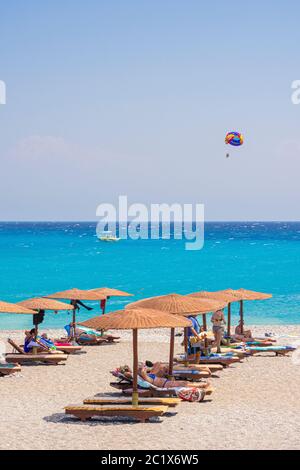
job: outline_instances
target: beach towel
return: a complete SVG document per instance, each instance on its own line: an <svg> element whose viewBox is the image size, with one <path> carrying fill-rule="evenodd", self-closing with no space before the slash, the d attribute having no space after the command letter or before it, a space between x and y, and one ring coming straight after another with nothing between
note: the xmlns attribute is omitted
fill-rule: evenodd
<svg viewBox="0 0 300 470"><path fill-rule="evenodd" d="M80 325L80 326L77 327L77 329L82 331L83 332L87 334L96 336L97 337L102 337L101 333L95 330L91 329L88 328Z"/></svg>
<svg viewBox="0 0 300 470"><path fill-rule="evenodd" d="M190 387L187 388L182 388L177 394L178 398L182 399L183 401L194 402L198 402L202 401L205 396L205 391L195 387L192 388Z"/></svg>
<svg viewBox="0 0 300 470"><path fill-rule="evenodd" d="M264 347L260 347L256 346L258 347L249 347L249 350L252 351L269 352L284 351L293 351L297 348L290 346L274 346Z"/></svg>

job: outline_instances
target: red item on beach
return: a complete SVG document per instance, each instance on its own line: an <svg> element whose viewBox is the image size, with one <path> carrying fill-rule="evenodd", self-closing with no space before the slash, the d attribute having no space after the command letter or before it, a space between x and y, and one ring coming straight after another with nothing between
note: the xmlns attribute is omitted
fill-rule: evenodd
<svg viewBox="0 0 300 470"><path fill-rule="evenodd" d="M203 400L203 390L200 389L195 387L191 388L191 387L181 389L178 393L178 397L184 401L195 402L199 402Z"/></svg>

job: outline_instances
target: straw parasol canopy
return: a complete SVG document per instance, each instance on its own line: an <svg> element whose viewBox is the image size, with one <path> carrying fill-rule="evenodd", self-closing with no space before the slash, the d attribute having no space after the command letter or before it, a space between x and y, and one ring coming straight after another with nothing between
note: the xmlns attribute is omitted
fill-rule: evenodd
<svg viewBox="0 0 300 470"><path fill-rule="evenodd" d="M89 290L83 290L75 288L59 292L49 295L45 296L46 298L55 299L61 299L70 300L72 305L74 306L73 315L73 332L71 336L75 338L76 310L79 310L79 306L83 300L86 301L100 301L106 299L105 295Z"/></svg>
<svg viewBox="0 0 300 470"><path fill-rule="evenodd" d="M191 316L203 315L203 325L205 330L207 329L206 320L206 313L213 311L216 311L225 307L226 303L215 300L207 299L200 299L172 293L172 294L160 296L144 299L130 304L125 308L137 308L135 307L151 308L174 314L177 314ZM187 356L188 348L188 344L187 327L184 330L184 345L185 353ZM175 330L171 329L171 343L174 344ZM207 348L207 340L204 341Z"/></svg>
<svg viewBox="0 0 300 470"><path fill-rule="evenodd" d="M237 294L235 294L233 290L232 292L229 288L228 290L210 292L208 291L204 291L196 292L188 295L197 298L209 299L213 299L226 302L228 305L227 304L228 309L227 330L228 342L230 342L231 328L231 303L239 301L240 299Z"/></svg>
<svg viewBox="0 0 300 470"><path fill-rule="evenodd" d="M44 298L34 298L26 300L19 302L18 301L18 305L35 310L44 310L42 311L49 310L55 311L66 310L73 310L74 306L70 304L68 304L58 301L52 299Z"/></svg>
<svg viewBox="0 0 300 470"><path fill-rule="evenodd" d="M78 300L93 301L102 300L106 298L106 296L97 292L90 290L83 290L75 288L71 289L45 296L46 298L57 299L62 299L74 301Z"/></svg>
<svg viewBox="0 0 300 470"><path fill-rule="evenodd" d="M96 288L91 291L96 292L106 296L106 298L101 301L100 305L102 309L102 314L106 313L105 312L106 304L107 300L111 297L124 297L133 296L133 294L127 292L112 288L104 287L100 288Z"/></svg>
<svg viewBox="0 0 300 470"><path fill-rule="evenodd" d="M95 317L80 323L81 325L98 330L105 329L142 329L165 328L188 327L191 325L191 321L181 316L173 315L153 309L136 307L134 308L126 308L125 309L106 314L105 316Z"/></svg>
<svg viewBox="0 0 300 470"><path fill-rule="evenodd" d="M100 288L96 288L91 290L94 292L97 292L106 296L106 297L110 297L114 296L121 297L133 296L133 294L127 292L112 288L104 287Z"/></svg>
<svg viewBox="0 0 300 470"><path fill-rule="evenodd" d="M126 308L134 308L138 307L147 308L151 308L174 314L186 315L190 316L194 315L195 316L224 308L227 303L215 300L194 298L190 296L175 294L170 294L166 295L143 299L129 304Z"/></svg>
<svg viewBox="0 0 300 470"><path fill-rule="evenodd" d="M175 329L177 327L187 327L191 326L191 321L180 316L167 313L153 309L149 309L136 307L137 308L128 308L99 317L95 317L81 323L80 324L90 328L94 328L99 330L108 329L133 329L133 386L132 405L138 405L138 389L137 385L138 371L138 329L169 328ZM173 363L172 347L174 349L174 345L171 344L170 349L170 360Z"/></svg>
<svg viewBox="0 0 300 470"><path fill-rule="evenodd" d="M213 300L217 300L228 303L229 303L240 300L232 293L224 291L216 291L212 292L206 291L200 291L198 292L192 293L187 296L189 296L197 298L209 299Z"/></svg>
<svg viewBox="0 0 300 470"><path fill-rule="evenodd" d="M241 333L243 333L244 321L244 316L243 301L248 300L264 300L269 299L273 296L270 294L248 290L242 288L235 290L231 289L227 289L221 292L229 293L236 296L237 300L240 301L240 313L241 329Z"/></svg>
<svg viewBox="0 0 300 470"><path fill-rule="evenodd" d="M66 303L60 302L56 300L44 298L33 298L19 302L18 301L18 305L37 311L38 315L33 315L33 323L35 327L35 336L39 335L38 334L38 325L43 322L45 310L50 310L54 311L65 310L74 310L74 306Z"/></svg>
<svg viewBox="0 0 300 470"><path fill-rule="evenodd" d="M9 302L0 301L0 313L9 314L7 313L18 314L28 314L35 315L37 312L28 308L22 306L18 304L8 303Z"/></svg>
<svg viewBox="0 0 300 470"><path fill-rule="evenodd" d="M264 300L272 298L272 294L265 293L248 290L241 288L235 291L240 299L241 300Z"/></svg>

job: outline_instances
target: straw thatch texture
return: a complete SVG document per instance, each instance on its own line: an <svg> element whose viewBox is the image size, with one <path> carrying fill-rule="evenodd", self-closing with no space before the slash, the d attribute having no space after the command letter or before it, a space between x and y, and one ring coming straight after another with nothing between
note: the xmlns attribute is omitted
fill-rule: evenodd
<svg viewBox="0 0 300 470"><path fill-rule="evenodd" d="M45 296L46 298L59 299L67 299L76 301L77 300L83 300L98 301L106 299L106 296L90 290L82 290L75 288L71 289Z"/></svg>
<svg viewBox="0 0 300 470"><path fill-rule="evenodd" d="M185 296L177 294L170 294L168 295L153 297L145 299L129 304L126 308L134 308L138 307L145 308L150 308L174 314L187 315L197 315L215 311L225 307L227 303L218 301L205 299L197 299L189 296Z"/></svg>
<svg viewBox="0 0 300 470"><path fill-rule="evenodd" d="M189 294L189 296L197 298L201 298L215 300L219 300L219 301L228 303L235 302L239 301L239 298L235 295L231 293L223 291L207 292L209 291L199 291L201 292L197 292Z"/></svg>
<svg viewBox="0 0 300 470"><path fill-rule="evenodd" d="M111 297L115 296L118 297L122 297L133 296L133 294L127 293L127 292L116 289L104 287L102 288L96 288L91 290L92 292L96 292L103 295L107 297Z"/></svg>
<svg viewBox="0 0 300 470"><path fill-rule="evenodd" d="M272 296L273 295L254 291L252 291L241 288L236 290L232 289L227 289L223 291L219 291L219 292L226 293L236 296L237 300L263 300L271 298Z"/></svg>
<svg viewBox="0 0 300 470"><path fill-rule="evenodd" d="M66 303L60 302L56 300L45 298L35 298L26 300L17 303L20 305L27 308L35 310L51 310L55 311L64 310L73 310L74 306Z"/></svg>
<svg viewBox="0 0 300 470"><path fill-rule="evenodd" d="M32 310L29 309L17 304L9 303L1 301L0 302L0 313L4 313L23 314L30 314L32 315L37 313L36 311Z"/></svg>
<svg viewBox="0 0 300 470"><path fill-rule="evenodd" d="M241 288L236 291L238 296L242 299L240 300L263 300L272 298L272 294L265 293L248 290Z"/></svg>
<svg viewBox="0 0 300 470"><path fill-rule="evenodd" d="M151 309L141 308L127 308L129 309L122 310L89 319L79 324L81 325L99 330L104 329L141 329L164 328L189 327L191 324L190 320L178 316Z"/></svg>

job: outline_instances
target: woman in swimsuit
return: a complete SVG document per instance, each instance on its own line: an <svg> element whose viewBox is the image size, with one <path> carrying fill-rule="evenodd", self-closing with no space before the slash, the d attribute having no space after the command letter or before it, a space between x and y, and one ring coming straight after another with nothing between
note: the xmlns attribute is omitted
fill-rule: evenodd
<svg viewBox="0 0 300 470"><path fill-rule="evenodd" d="M213 315L211 319L211 321L213 324L213 331L215 339L215 343L214 344L217 348L217 353L221 353L221 347L220 349L221 344L224 334L224 326L226 323L223 310L217 310Z"/></svg>
<svg viewBox="0 0 300 470"><path fill-rule="evenodd" d="M143 364L138 371L139 376L144 380L160 388L164 388L185 387L193 387L205 389L210 386L210 382L192 382L176 380L170 380L164 377L159 377L153 373L148 373L146 368Z"/></svg>

